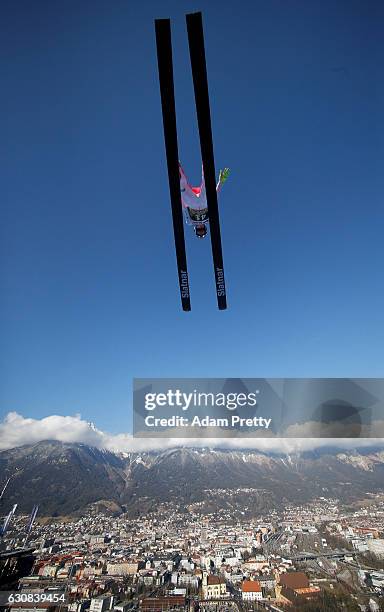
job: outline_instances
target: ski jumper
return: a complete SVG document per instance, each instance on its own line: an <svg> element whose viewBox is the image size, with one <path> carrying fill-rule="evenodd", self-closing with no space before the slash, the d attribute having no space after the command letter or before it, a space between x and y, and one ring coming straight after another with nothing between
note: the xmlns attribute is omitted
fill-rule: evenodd
<svg viewBox="0 0 384 612"><path fill-rule="evenodd" d="M187 178L179 161L180 188L181 192L181 197L185 220L188 225L200 225L209 223L208 208L207 202L203 166L202 169L202 181L200 187L191 187L188 182ZM220 180L216 187L217 193L221 185Z"/></svg>

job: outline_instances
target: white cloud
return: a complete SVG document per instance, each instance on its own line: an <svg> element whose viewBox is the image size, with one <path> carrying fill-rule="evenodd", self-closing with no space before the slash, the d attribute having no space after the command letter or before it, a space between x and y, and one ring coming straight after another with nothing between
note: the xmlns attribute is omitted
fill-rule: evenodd
<svg viewBox="0 0 384 612"><path fill-rule="evenodd" d="M0 449L6 449L27 444L31 444L48 439L59 440L63 442L83 442L95 446L99 446L103 433L93 428L85 421L81 419L80 415L70 416L65 416L53 415L40 419L26 418L15 412L10 412L5 416L4 420L0 425Z"/></svg>
<svg viewBox="0 0 384 612"><path fill-rule="evenodd" d="M192 438L134 438L130 433L112 434L101 431L93 425L82 419L80 415L68 416L53 415L39 419L26 418L15 412L9 412L0 424L0 451L28 444L32 444L45 440L56 440L64 442L82 443L112 451L128 452L133 451L158 450L181 446L238 449L257 449L261 451L282 452L290 452L311 450L327 446L337 447L346 449L384 445L384 438L317 438L309 437L311 430L305 426L297 426L297 430L291 430L290 436L295 435L301 437L277 438L210 438L206 437ZM384 434L384 427L382 422L373 430Z"/></svg>

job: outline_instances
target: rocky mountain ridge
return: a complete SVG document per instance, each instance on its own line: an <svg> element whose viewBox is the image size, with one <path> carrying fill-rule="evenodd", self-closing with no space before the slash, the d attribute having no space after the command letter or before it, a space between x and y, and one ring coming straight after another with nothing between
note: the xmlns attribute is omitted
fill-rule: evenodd
<svg viewBox="0 0 384 612"><path fill-rule="evenodd" d="M252 502L255 513L291 502L306 502L318 496L335 497L347 503L384 490L384 453L383 449L358 450L324 449L311 452L286 454L274 454L251 450L202 449L181 447L158 451L115 453L82 444L65 443L49 440L0 452L0 488L8 477L12 477L3 499L0 511L4 513L13 503L18 503L20 511L30 512L33 503L39 504L41 515L64 515L83 511L90 504L107 499L123 511L134 514L146 512L160 502L172 502L186 508L190 505L207 499L207 491L231 491L231 505L242 504L241 488L251 488L254 492ZM209 511L215 511L215 501L209 504Z"/></svg>

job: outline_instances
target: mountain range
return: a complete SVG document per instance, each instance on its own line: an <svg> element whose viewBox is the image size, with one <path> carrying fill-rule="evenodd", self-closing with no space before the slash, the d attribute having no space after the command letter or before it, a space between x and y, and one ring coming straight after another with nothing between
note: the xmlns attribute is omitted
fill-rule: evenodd
<svg viewBox="0 0 384 612"><path fill-rule="evenodd" d="M297 454L273 454L252 450L243 450L176 448L170 450L126 453L115 453L86 445L49 440L0 452L0 489L12 477L2 499L0 512L4 514L16 502L20 511L30 512L33 504L39 504L39 515L57 516L81 513L93 503L100 510L117 513L124 512L136 516L147 512L162 502L174 504L183 509L199 508L200 512L213 512L224 508L250 514L281 507L287 503L304 503L320 496L337 498L343 503L351 503L384 490L384 451L379 449L348 451L330 448Z"/></svg>

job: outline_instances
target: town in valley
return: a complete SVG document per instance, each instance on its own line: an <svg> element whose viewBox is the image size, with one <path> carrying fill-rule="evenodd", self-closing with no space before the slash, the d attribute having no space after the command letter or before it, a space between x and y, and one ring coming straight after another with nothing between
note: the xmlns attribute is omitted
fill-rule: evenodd
<svg viewBox="0 0 384 612"><path fill-rule="evenodd" d="M235 490L218 489L205 492L223 502L216 512L203 512L199 503L184 505L173 502L160 502L155 509L132 516L127 513L117 514L106 506L102 512L97 504L91 505L83 515L46 517L38 516L28 534L28 516L15 514L3 534L0 553L1 609L14 611L104 612L111 609L117 612L160 610L220 611L271 610L321 610L378 611L384 609L384 493L370 494L361 502L347 506L335 498L320 497L303 505L290 504L261 515L227 509L225 501L229 494L252 496L253 488ZM60 601L47 598L47 593L61 595Z"/></svg>

